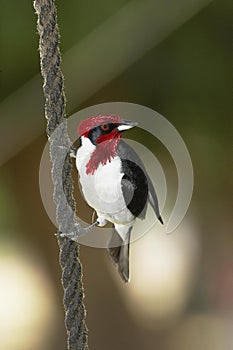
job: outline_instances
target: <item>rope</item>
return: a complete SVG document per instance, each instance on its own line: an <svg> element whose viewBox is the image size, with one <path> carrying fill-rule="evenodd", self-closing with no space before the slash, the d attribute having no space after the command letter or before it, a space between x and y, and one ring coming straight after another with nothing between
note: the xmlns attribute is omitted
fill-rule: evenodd
<svg viewBox="0 0 233 350"><path fill-rule="evenodd" d="M72 193L73 191L73 183L71 174L72 164L68 153L71 143L67 130L67 121L65 117L65 106L66 102L64 90L64 79L60 68L61 62L61 56L59 48L59 32L57 22L56 8L53 0L35 0L33 4L38 16L37 27L39 35L39 45L41 72L44 81L43 88L45 99L45 116L47 120L47 133L50 143L50 154L52 166L52 177L54 185L54 199L56 206L56 214L58 226L60 232L68 232L74 230L76 224L75 203ZM84 293L82 279L82 267L79 258L79 247L77 243L67 238L63 238L57 237L60 250L59 258L62 271L62 283L64 291L64 296L65 324L67 332L67 338L68 350L88 350L87 340L86 313L84 303Z"/></svg>

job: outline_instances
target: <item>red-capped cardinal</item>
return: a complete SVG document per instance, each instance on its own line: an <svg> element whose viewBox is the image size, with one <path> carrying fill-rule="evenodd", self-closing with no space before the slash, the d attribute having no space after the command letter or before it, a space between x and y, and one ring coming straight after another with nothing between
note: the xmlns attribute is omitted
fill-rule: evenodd
<svg viewBox="0 0 233 350"><path fill-rule="evenodd" d="M118 267L119 274L125 282L129 282L129 256L130 236L136 217L145 218L148 201L160 222L163 223L162 219L159 212L158 202L155 190L142 162L134 150L122 140L122 133L138 124L128 120L123 120L120 116L104 115L98 115L82 121L79 125L78 130L81 145L73 155L76 159L76 165L79 175L79 179L84 197L86 201L97 213L97 221L92 225L105 226L108 221L114 225L115 231L109 242L109 246L108 250L114 262Z"/></svg>

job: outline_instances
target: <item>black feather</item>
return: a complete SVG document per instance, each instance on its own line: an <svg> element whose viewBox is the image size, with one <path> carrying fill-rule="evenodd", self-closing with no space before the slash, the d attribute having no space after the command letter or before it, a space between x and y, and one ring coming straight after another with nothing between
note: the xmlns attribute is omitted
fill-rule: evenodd
<svg viewBox="0 0 233 350"><path fill-rule="evenodd" d="M118 267L118 271L121 277L124 282L129 282L129 262L130 240L130 235L132 228L130 228L127 237L127 242L124 242L126 244L123 244L123 240L122 239L119 235L115 229L114 230L111 238L108 244L108 251L111 258L114 264Z"/></svg>
<svg viewBox="0 0 233 350"><path fill-rule="evenodd" d="M122 140L121 140L119 144L118 151L118 155L121 159L130 161L134 163L141 169L145 176L147 180L148 188L148 193L147 200L151 205L159 221L163 224L163 221L159 211L158 199L157 198L156 192L153 185L151 180L147 172L143 163L137 154L132 148L132 147ZM142 218L145 213L146 205L147 203L144 206L145 209L142 212L140 216ZM132 190L133 188L134 184L132 182ZM130 196L129 195L128 193L126 199ZM145 201L143 197L142 202ZM125 190L127 193L127 188ZM128 177L127 180L129 180ZM131 194L132 196L132 191Z"/></svg>
<svg viewBox="0 0 233 350"><path fill-rule="evenodd" d="M121 170L124 174L123 178L122 176L121 186L125 202L127 207L130 211L135 217L141 217L141 218L145 217L146 207L148 195L148 186L147 179L142 169L138 165L131 161L127 159L122 159L122 168Z"/></svg>

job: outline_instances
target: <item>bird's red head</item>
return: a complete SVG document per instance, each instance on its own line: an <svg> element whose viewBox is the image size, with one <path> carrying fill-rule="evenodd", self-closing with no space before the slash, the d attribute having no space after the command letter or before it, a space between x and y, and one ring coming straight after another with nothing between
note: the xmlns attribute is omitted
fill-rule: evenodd
<svg viewBox="0 0 233 350"><path fill-rule="evenodd" d="M107 124L111 123L119 125L118 124L122 121L122 117L118 116L110 115L100 115L96 116L93 116L80 122L79 126L78 127L78 134L81 136L86 136L89 132L91 130L94 128L103 124Z"/></svg>
<svg viewBox="0 0 233 350"><path fill-rule="evenodd" d="M100 115L94 116L80 122L78 129L78 133L80 136L88 138L96 148L93 152L89 161L87 165L87 174L93 174L98 167L100 163L104 165L116 156L119 142L122 135L122 132L133 127L137 125L137 123L131 121L123 120L121 116L105 115Z"/></svg>

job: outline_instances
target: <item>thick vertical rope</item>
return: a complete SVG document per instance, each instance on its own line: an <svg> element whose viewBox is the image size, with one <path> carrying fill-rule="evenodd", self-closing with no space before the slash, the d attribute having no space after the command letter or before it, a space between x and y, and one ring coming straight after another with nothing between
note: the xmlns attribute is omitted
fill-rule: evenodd
<svg viewBox="0 0 233 350"><path fill-rule="evenodd" d="M52 165L52 175L54 186L54 200L56 204L56 214L59 231L64 232L68 232L74 228L76 223L75 206L75 202L72 195L73 189L73 184L71 174L72 165L67 152L71 143L67 131L67 125L65 115L65 106L64 81L61 69L61 57L59 47L59 33L57 22L56 8L53 0L35 0L33 4L38 16L37 28L40 37L39 46L41 69L41 73L44 80L43 88L45 97L45 115L47 119L47 133L50 143L50 153ZM58 237L58 242L60 249L60 262L62 270L62 283L64 290L65 323L67 331L67 336L68 350L87 350L87 329L85 321L86 315L85 307L83 302L84 294L82 280L82 267L79 258L79 248L77 243L65 238Z"/></svg>

